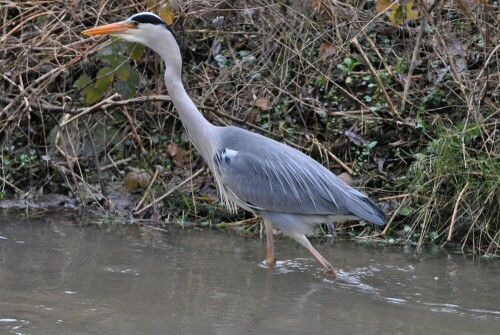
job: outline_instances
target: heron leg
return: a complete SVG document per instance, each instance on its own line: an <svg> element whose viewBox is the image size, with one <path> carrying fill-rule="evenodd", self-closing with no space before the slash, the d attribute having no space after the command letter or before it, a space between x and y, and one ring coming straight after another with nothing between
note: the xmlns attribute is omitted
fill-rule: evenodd
<svg viewBox="0 0 500 335"><path fill-rule="evenodd" d="M267 248L266 255L266 262L269 267L271 267L275 265L276 261L274 250L273 226L272 222L266 219L263 219L266 230L266 244Z"/></svg>
<svg viewBox="0 0 500 335"><path fill-rule="evenodd" d="M325 273L332 275L336 277L336 273L333 266L314 248L306 237L305 235L292 235L293 238L309 250L316 259L320 262L324 269Z"/></svg>

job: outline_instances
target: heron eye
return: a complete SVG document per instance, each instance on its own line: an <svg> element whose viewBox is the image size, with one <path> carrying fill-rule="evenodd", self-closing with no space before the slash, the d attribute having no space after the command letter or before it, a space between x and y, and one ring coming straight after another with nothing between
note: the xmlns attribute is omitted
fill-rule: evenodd
<svg viewBox="0 0 500 335"><path fill-rule="evenodd" d="M134 28L138 28L140 23L136 21L131 21L133 25Z"/></svg>

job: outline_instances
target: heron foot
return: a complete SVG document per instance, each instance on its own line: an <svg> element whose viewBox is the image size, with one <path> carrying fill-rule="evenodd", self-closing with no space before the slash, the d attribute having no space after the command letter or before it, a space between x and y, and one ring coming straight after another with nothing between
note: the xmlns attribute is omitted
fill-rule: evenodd
<svg viewBox="0 0 500 335"><path fill-rule="evenodd" d="M267 257L266 259L266 263L268 267L274 267L274 266L276 263L276 259L273 255L272 257Z"/></svg>
<svg viewBox="0 0 500 335"><path fill-rule="evenodd" d="M335 271L333 266L313 247L309 244L308 247L309 250L320 263L324 269L324 272L329 275L331 275L336 278L336 271Z"/></svg>
<svg viewBox="0 0 500 335"><path fill-rule="evenodd" d="M329 267L324 267L324 270L325 274L326 274L333 276L335 279L337 276L336 271L334 269L332 265L331 267L331 263Z"/></svg>
<svg viewBox="0 0 500 335"><path fill-rule="evenodd" d="M266 262L268 267L272 267L276 264L276 260L274 250L274 249L273 227L271 222L264 219L264 222L266 230Z"/></svg>

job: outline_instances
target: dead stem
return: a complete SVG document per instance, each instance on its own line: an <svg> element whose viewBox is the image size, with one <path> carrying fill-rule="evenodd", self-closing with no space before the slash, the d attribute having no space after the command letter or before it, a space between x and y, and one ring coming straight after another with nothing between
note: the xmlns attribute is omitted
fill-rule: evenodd
<svg viewBox="0 0 500 335"><path fill-rule="evenodd" d="M136 215L140 214L154 205L164 199L183 186L202 173L205 169L206 168L201 168L196 172L182 182L177 185L173 188L158 198L157 198L151 202L151 203L134 213Z"/></svg>
<svg viewBox="0 0 500 335"><path fill-rule="evenodd" d="M451 219L451 223L449 229L448 238L447 236L447 241L451 241L452 239L454 227L456 222L456 218L458 211L459 204L465 192L469 185L470 184L466 183L459 195L457 199L454 207L453 212Z"/></svg>
<svg viewBox="0 0 500 335"><path fill-rule="evenodd" d="M149 194L151 193L151 190L159 175L162 170L163 169L159 166L156 166L155 172L148 185L148 186L144 192L144 193L142 197L139 202L134 209L133 212L138 212L144 202Z"/></svg>
<svg viewBox="0 0 500 335"><path fill-rule="evenodd" d="M363 59L364 59L365 63L369 68L376 80L379 88L382 92L389 107L391 113L396 121L402 121L401 115L399 113L392 102L392 101L387 92L384 85L381 80L377 72L364 52L356 38L353 38L351 41L355 46L358 50Z"/></svg>

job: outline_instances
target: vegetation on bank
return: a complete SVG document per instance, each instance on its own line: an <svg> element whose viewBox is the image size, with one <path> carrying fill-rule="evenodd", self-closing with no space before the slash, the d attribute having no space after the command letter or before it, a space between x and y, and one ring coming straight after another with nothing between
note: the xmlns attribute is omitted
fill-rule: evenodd
<svg viewBox="0 0 500 335"><path fill-rule="evenodd" d="M374 198L389 216L389 223L382 232L364 223L343 223L336 230L362 238L390 243L411 243L420 248L426 243L456 243L464 250L490 257L498 255L500 243L500 132L499 128L500 94L500 5L498 1L346 1L214 1L210 0L168 1L107 1L96 6L94 2L0 2L2 16L0 44L0 139L2 146L0 182L0 197L31 199L55 193L76 197L85 205L98 205L103 211L137 219L151 219L156 222L194 222L221 227L235 226L246 231L258 231L259 222L244 212L230 214L218 203L214 183L201 158L191 146L164 88L161 59L144 47L110 39L85 38L79 33L86 28L119 20L146 9L160 14L179 33L184 59L184 82L190 94L207 118L219 125L235 124L282 141L304 151ZM318 234L329 233L324 227L318 227Z"/></svg>

